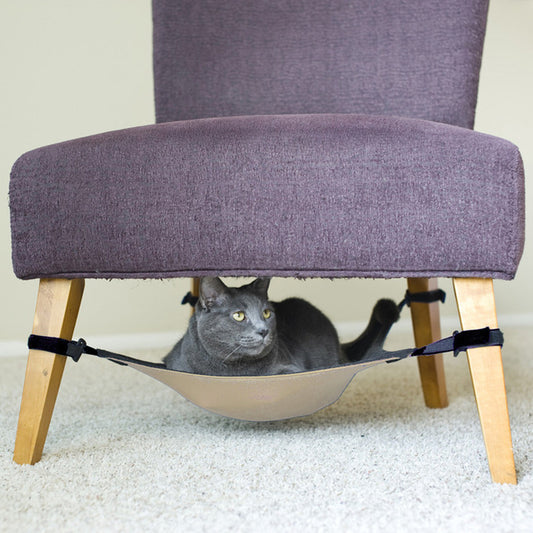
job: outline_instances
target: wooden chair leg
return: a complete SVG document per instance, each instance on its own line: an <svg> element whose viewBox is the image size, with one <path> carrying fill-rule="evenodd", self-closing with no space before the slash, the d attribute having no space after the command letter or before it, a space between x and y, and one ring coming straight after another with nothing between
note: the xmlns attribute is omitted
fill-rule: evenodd
<svg viewBox="0 0 533 533"><path fill-rule="evenodd" d="M198 297L199 295L200 278L191 278L191 292L192 296ZM194 307L192 307L191 314L195 313L194 312Z"/></svg>
<svg viewBox="0 0 533 533"><path fill-rule="evenodd" d="M21 464L34 464L40 460L57 396L65 363L66 357L35 350L30 350L28 358L14 453L14 462ZM84 279L67 280L63 279L43 279L40 281L33 327L33 334L62 337L71 340L83 292Z"/></svg>
<svg viewBox="0 0 533 533"><path fill-rule="evenodd" d="M198 296L199 294L200 278L191 278L191 294L194 296Z"/></svg>
<svg viewBox="0 0 533 533"><path fill-rule="evenodd" d="M442 354L429 357L421 357L417 358L422 387L426 406L432 408L443 408L448 406L448 400ZM438 302L428 304L412 302L410 308L415 341L417 347L423 346L441 338L439 307ZM412 293L422 292L437 289L437 280L425 278L408 278L408 290Z"/></svg>
<svg viewBox="0 0 533 533"><path fill-rule="evenodd" d="M490 472L494 482L516 484L516 476L502 362L500 347L488 347L468 350L467 355L483 434L486 448ZM464 278L456 278L453 282L461 323L463 329L475 329L488 326L497 329L497 321L492 279Z"/></svg>

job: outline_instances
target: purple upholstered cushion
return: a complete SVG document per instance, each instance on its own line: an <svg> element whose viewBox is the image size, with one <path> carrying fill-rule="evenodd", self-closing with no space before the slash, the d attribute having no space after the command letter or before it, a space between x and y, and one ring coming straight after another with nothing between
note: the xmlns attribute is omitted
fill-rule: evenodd
<svg viewBox="0 0 533 533"><path fill-rule="evenodd" d="M469 127L473 125L488 0L274 0L262 1L240 0L153 0L154 28L154 67L157 122L224 116L274 114L341 113L377 114L407 116Z"/></svg>
<svg viewBox="0 0 533 533"><path fill-rule="evenodd" d="M523 167L517 147L506 141L462 128L413 119L355 115L288 115L208 119L178 122L112 132L37 149L22 156L13 167L10 191L14 272L21 278L48 277L162 277L207 275L352 276L387 277L424 276L468 276L513 277L522 251L524 231Z"/></svg>

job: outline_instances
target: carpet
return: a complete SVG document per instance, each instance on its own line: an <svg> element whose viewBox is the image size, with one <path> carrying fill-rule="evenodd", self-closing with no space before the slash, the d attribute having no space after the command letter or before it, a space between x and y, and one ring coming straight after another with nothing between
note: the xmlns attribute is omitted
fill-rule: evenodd
<svg viewBox="0 0 533 533"><path fill-rule="evenodd" d="M518 480L517 486L491 484L465 355L445 357L450 407L440 410L427 409L423 404L416 361L412 360L370 368L357 376L337 403L311 416L282 422L254 423L231 420L203 411L160 383L130 369L84 355L78 363L68 362L41 463L21 467L11 461L26 358L0 357L0 531L11 532L182 532L310 532L442 532L533 532L533 402L530 389L533 378L533 359L529 356L533 342L531 327L505 329L504 361ZM412 346L411 335L391 333L389 349ZM157 360L164 352L138 353L129 354Z"/></svg>

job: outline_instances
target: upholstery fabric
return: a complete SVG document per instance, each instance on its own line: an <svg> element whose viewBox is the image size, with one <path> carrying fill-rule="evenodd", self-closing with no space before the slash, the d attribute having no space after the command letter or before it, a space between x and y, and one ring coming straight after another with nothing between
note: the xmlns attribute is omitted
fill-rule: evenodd
<svg viewBox="0 0 533 533"><path fill-rule="evenodd" d="M273 114L343 113L395 115L419 118L468 127L473 125L488 0L275 0L261 1L239 0L153 0L154 36L154 69L157 122L225 116Z"/></svg>
<svg viewBox="0 0 533 533"><path fill-rule="evenodd" d="M197 276L212 274L345 277L478 276L512 279L521 255L524 236L524 183L522 162L517 148L507 141L459 127L417 119L347 114L230 117L181 121L111 132L41 148L24 154L13 166L10 193L14 269L18 277L102 277L107 278Z"/></svg>

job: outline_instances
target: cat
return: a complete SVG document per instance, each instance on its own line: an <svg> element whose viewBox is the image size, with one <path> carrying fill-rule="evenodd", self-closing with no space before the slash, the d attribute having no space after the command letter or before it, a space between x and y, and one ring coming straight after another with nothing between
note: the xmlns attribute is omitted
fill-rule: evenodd
<svg viewBox="0 0 533 533"><path fill-rule="evenodd" d="M398 306L391 300L383 299L376 303L366 329L355 341L341 345L335 327L321 311L305 300L297 298L291 298L278 302L269 302L267 294L270 278L259 278L247 285L235 288L226 286L219 278L205 277L200 280L199 297L185 334L163 360L166 368L198 374L225 376L249 376L281 374L328 368L355 361L361 361L377 350L381 350L388 331L399 316Z"/></svg>

